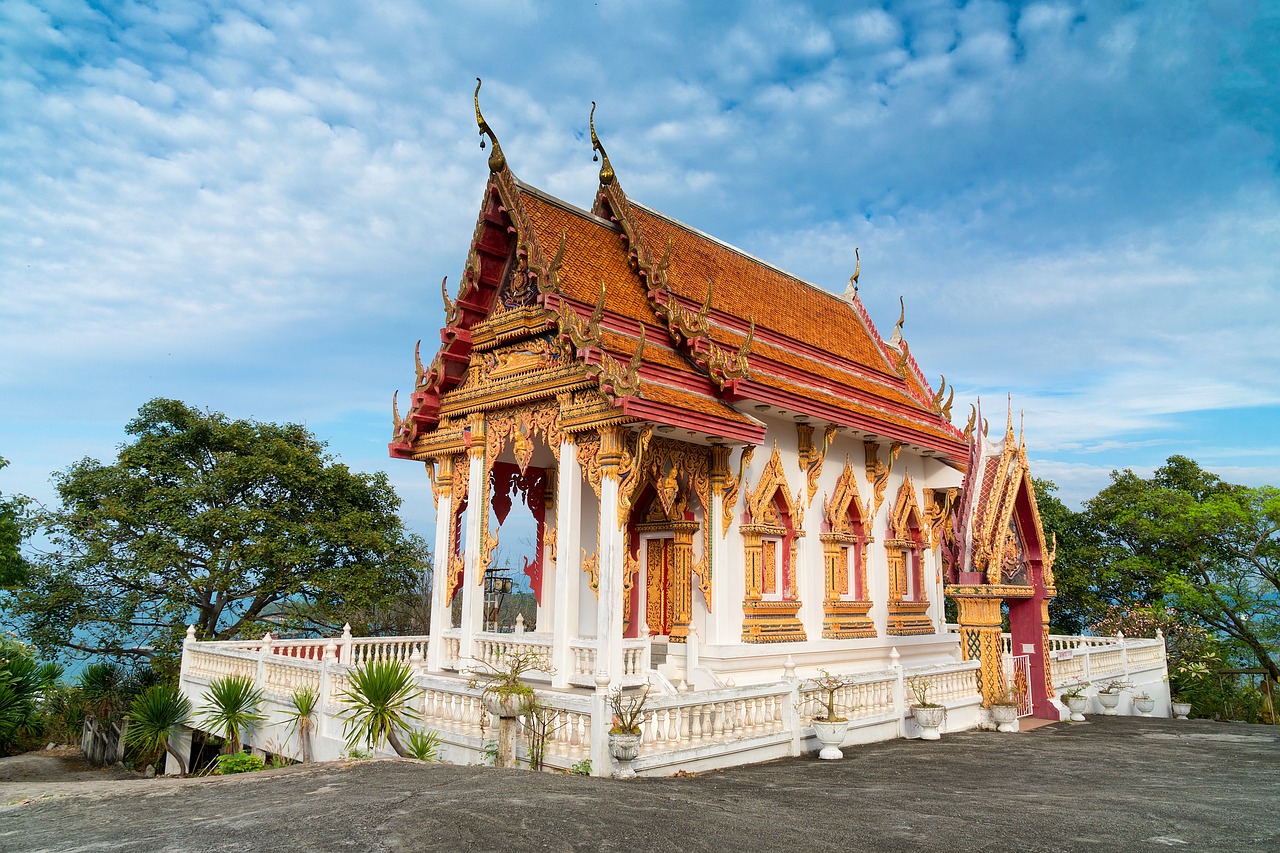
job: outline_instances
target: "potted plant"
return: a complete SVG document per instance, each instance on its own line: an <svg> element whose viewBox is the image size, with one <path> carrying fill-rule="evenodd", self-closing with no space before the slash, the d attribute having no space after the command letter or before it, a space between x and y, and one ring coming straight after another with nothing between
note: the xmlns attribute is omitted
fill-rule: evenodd
<svg viewBox="0 0 1280 853"><path fill-rule="evenodd" d="M1133 697L1133 702L1134 706L1142 716L1149 716L1154 708L1155 701L1146 691L1137 693Z"/></svg>
<svg viewBox="0 0 1280 853"><path fill-rule="evenodd" d="M1022 699L1021 695L1012 688L1007 688L992 701L990 710L994 721L997 725L997 731L1004 732L1014 732L1018 731L1017 719Z"/></svg>
<svg viewBox="0 0 1280 853"><path fill-rule="evenodd" d="M823 714L813 717L812 724L817 740L823 745L818 758L825 760L833 760L842 758L843 754L840 748L849 727L848 719L837 714L835 696L836 691L852 683L850 677L835 675L824 669L819 677L811 679L810 683L825 695L823 702L825 709Z"/></svg>
<svg viewBox="0 0 1280 853"><path fill-rule="evenodd" d="M1108 683L1098 694L1098 699L1104 715L1114 716L1118 713L1117 708L1124 690L1129 686L1126 682L1115 680Z"/></svg>
<svg viewBox="0 0 1280 853"><path fill-rule="evenodd" d="M517 647L497 657L497 665L481 661L484 671L474 674L467 683L473 688L483 684L481 697L487 712L498 720L498 749L495 766L511 768L516 766L516 741L518 734L518 718L529 714L537 701L533 687L523 682L522 677L530 671L554 672L548 653L529 647Z"/></svg>
<svg viewBox="0 0 1280 853"><path fill-rule="evenodd" d="M650 688L647 684L642 693L625 694L620 686L609 693L608 699L612 715L612 726L609 732L609 748L611 756L618 764L618 770L612 775L619 779L631 779L636 775L631 766L632 761L638 756L642 739L641 726L645 705Z"/></svg>
<svg viewBox="0 0 1280 853"><path fill-rule="evenodd" d="M1181 720L1188 720L1192 708L1191 703L1180 697L1175 697L1171 704L1172 713L1175 718Z"/></svg>
<svg viewBox="0 0 1280 853"><path fill-rule="evenodd" d="M1070 713L1069 720L1073 722L1081 722L1085 721L1084 712L1088 701L1084 691L1084 684L1076 683L1061 694L1062 702L1067 706Z"/></svg>
<svg viewBox="0 0 1280 853"><path fill-rule="evenodd" d="M498 665L481 662L482 671L475 673L469 680L469 686L474 687L483 685L482 696L487 711L493 716L499 718L515 718L524 714L536 698L533 688L521 680L526 673L536 671L547 673L554 673L548 654L532 648L518 647L496 658Z"/></svg>
<svg viewBox="0 0 1280 853"><path fill-rule="evenodd" d="M928 701L928 691L931 685L927 679L922 677L911 678L908 683L914 697L913 710L913 715L922 732L920 738L926 740L935 740L940 739L939 730L945 719L946 707L940 704Z"/></svg>

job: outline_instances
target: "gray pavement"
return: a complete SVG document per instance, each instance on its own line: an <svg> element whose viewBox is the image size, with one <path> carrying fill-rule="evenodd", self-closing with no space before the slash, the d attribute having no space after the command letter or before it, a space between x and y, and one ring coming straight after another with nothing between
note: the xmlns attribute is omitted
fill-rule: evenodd
<svg viewBox="0 0 1280 853"><path fill-rule="evenodd" d="M848 749L844 761L823 762L807 757L684 778L642 779L626 782L543 773L385 761L286 769L217 779L84 783L71 793L0 808L0 851L278 851L549 850L1080 851L1113 850L1280 851L1280 728L1136 718L1091 717L1085 724L1060 723L1017 735L976 732L945 735L940 742L896 741Z"/></svg>

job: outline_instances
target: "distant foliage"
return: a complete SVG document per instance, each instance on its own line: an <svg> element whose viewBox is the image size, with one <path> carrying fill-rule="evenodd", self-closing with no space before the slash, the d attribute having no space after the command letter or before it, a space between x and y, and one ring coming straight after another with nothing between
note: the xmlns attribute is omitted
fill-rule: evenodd
<svg viewBox="0 0 1280 853"><path fill-rule="evenodd" d="M24 587L12 597L22 634L44 649L176 665L187 624L194 624L201 640L259 636L265 631L332 631L353 618L415 595L429 566L425 542L406 533L397 512L401 503L384 474L356 474L324 453L324 445L303 426L235 420L173 400L157 399L145 404L125 429L130 438L111 465L86 458L54 476L60 505L33 514L54 548L33 561Z"/></svg>

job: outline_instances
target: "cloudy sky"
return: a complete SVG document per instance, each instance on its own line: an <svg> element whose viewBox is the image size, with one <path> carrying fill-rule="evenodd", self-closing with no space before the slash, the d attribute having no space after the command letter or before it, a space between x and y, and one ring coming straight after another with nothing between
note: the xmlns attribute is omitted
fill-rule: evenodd
<svg viewBox="0 0 1280 853"><path fill-rule="evenodd" d="M1147 471L1179 452L1239 483L1280 482L1280 6L1266 2L752 2L408 2L97 2L6 0L0 6L0 454L10 459L0 489L50 499L49 475L84 456L111 459L128 420L148 398L168 395L238 417L305 423L352 467L390 472L416 530L429 530L432 506L421 466L387 459L392 391L412 387L414 341L431 351L442 319L439 278L459 279L487 171L471 108L474 77L484 77L482 104L518 177L586 207L597 181L586 129L591 100L598 101L597 126L628 195L833 291L842 291L861 247L863 299L884 332L906 298L906 336L922 368L957 385L957 420L978 395L999 421L1007 393L1024 412L1033 465L1073 504L1095 493L1115 467Z"/></svg>

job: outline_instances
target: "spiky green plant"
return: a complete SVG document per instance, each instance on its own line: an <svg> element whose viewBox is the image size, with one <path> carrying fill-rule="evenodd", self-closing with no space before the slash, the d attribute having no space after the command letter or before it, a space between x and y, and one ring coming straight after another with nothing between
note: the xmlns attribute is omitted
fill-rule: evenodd
<svg viewBox="0 0 1280 853"><path fill-rule="evenodd" d="M291 727L297 733L302 753L303 763L310 764L312 760L311 747L311 734L315 726L314 715L318 705L319 696L316 690L308 685L294 690L290 698L290 707L285 716Z"/></svg>
<svg viewBox="0 0 1280 853"><path fill-rule="evenodd" d="M408 741L408 752L415 759L426 762L438 762L440 758L439 753L440 749L441 737L439 733L435 731L422 732L415 730L409 732Z"/></svg>
<svg viewBox="0 0 1280 853"><path fill-rule="evenodd" d="M362 742L373 748L386 740L400 757L409 757L398 736L398 729L408 730L417 717L410 704L415 691L414 676L408 666L401 661L383 660L367 662L352 670L349 677L350 689L342 692L339 697L350 706L342 712L347 747L350 751Z"/></svg>
<svg viewBox="0 0 1280 853"><path fill-rule="evenodd" d="M170 745L170 736L174 728L187 722L191 714L191 701L174 686L159 684L146 689L136 697L131 704L127 715L129 723L125 736L126 743L148 753L157 753L162 750L173 756L178 763L181 774L186 776L187 768L182 758Z"/></svg>
<svg viewBox="0 0 1280 853"><path fill-rule="evenodd" d="M80 674L78 681L84 703L85 712L103 723L116 719L128 705L126 685L126 674L123 668L117 664L108 662L98 662L86 666Z"/></svg>
<svg viewBox="0 0 1280 853"><path fill-rule="evenodd" d="M232 754L242 751L241 732L245 727L263 722L267 718L257 710L263 698L262 690L256 687L252 679L242 675L228 675L212 681L205 698L206 704L201 714L201 721L226 741L224 752Z"/></svg>

